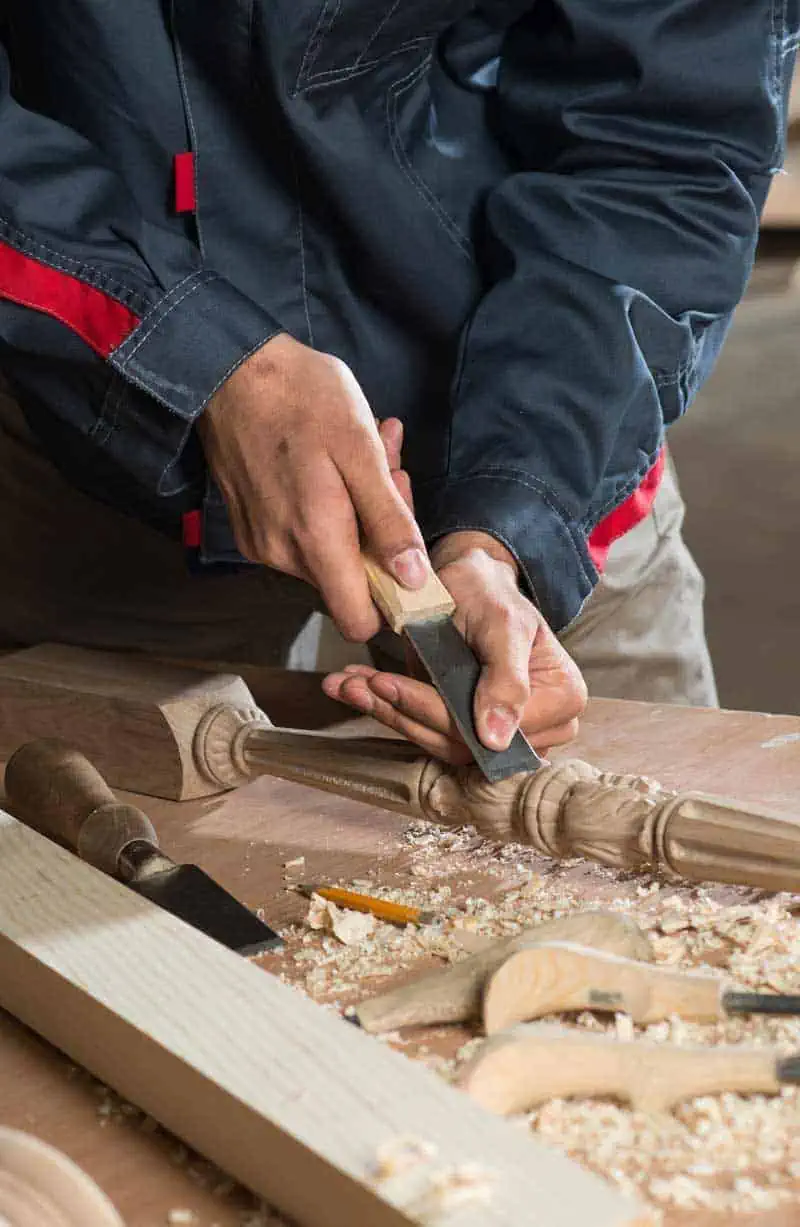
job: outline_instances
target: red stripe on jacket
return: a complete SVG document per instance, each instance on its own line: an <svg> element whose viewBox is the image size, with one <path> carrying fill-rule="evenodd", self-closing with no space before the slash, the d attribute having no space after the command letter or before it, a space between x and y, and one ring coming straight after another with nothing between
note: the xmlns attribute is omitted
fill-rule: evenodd
<svg viewBox="0 0 800 1227"><path fill-rule="evenodd" d="M101 356L107 358L138 325L140 319L125 306L104 292L70 275L40 262L0 240L0 297L51 316L67 326Z"/></svg>
<svg viewBox="0 0 800 1227"><path fill-rule="evenodd" d="M196 208L196 194L194 156L193 152L184 152L174 155L174 205L176 213L187 213L194 212Z"/></svg>
<svg viewBox="0 0 800 1227"><path fill-rule="evenodd" d="M663 476L665 461L665 452L662 448L654 464L645 476L640 485L625 501L601 521L597 525L589 537L588 546L591 559L598 571L602 572L606 564L609 550L612 544L646 518L650 512Z"/></svg>
<svg viewBox="0 0 800 1227"><path fill-rule="evenodd" d="M95 287L18 251L0 240L0 297L51 316L68 327L102 357L107 358L139 324L139 317L118 301ZM663 450L635 492L595 527L588 540L589 553L596 568L602 572L612 543L641 522L650 513L663 473L665 457ZM192 155L180 155L176 159L176 194L183 205L194 204ZM194 545L199 545L200 528L199 517L190 517L188 524L184 523L184 532Z"/></svg>

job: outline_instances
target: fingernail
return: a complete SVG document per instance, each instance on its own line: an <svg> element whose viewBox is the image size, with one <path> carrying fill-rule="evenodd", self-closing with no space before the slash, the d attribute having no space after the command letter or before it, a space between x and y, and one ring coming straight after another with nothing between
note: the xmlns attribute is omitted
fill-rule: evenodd
<svg viewBox="0 0 800 1227"><path fill-rule="evenodd" d="M417 589L423 586L429 575L429 564L423 551L418 548L409 548L394 557L392 561L392 569L396 578L406 586L412 589Z"/></svg>
<svg viewBox="0 0 800 1227"><path fill-rule="evenodd" d="M505 706L496 706L486 711L483 722L485 733L484 741L492 748L499 749L506 749L510 743L516 728L517 722L515 714Z"/></svg>

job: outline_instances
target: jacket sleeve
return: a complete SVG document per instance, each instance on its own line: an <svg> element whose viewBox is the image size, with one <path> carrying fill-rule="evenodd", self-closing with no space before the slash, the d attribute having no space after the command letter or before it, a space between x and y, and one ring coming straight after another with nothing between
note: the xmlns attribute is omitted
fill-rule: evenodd
<svg viewBox="0 0 800 1227"><path fill-rule="evenodd" d="M196 247L179 231L153 225L141 216L131 195L95 149L79 133L18 105L11 94L8 57L0 46L0 368L13 387L23 392L27 412L47 419L47 435L56 460L66 472L81 470L82 482L103 498L115 486L114 500L157 522L164 503L203 479L199 447L190 441L191 425L217 387L244 358L278 330L275 322L224 278L202 268Z"/></svg>
<svg viewBox="0 0 800 1227"><path fill-rule="evenodd" d="M560 630L575 616L597 578L585 544L594 524L635 489L662 447L664 427L681 414L713 361L751 269L759 218L771 176L782 160L788 91L797 32L798 0L749 0L731 5L711 0L647 0L599 5L595 0L543 0L508 33L497 78L495 121L515 169L487 199L479 255L489 284L465 335L453 409L450 471L445 485L417 500L428 538L467 527L489 531L514 551L532 593L553 626Z"/></svg>

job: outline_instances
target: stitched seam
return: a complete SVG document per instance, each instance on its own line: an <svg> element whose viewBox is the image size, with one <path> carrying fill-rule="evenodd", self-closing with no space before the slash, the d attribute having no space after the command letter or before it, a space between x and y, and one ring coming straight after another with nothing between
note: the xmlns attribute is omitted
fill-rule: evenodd
<svg viewBox="0 0 800 1227"><path fill-rule="evenodd" d="M353 66L322 70L306 78L302 86L296 88L294 92L310 93L321 88L363 75L381 64L409 51L430 45L431 40L430 36L421 36L413 39L372 60Z"/></svg>
<svg viewBox="0 0 800 1227"><path fill-rule="evenodd" d="M264 345L282 331L277 327L261 337L246 351L232 362L211 390L203 403L201 410L238 368Z"/></svg>
<svg viewBox="0 0 800 1227"><path fill-rule="evenodd" d="M647 474L655 463L664 445L664 440L662 436L654 452L650 453L643 470L638 471L598 508L593 512L591 517L587 515L580 523L585 532L591 531L607 514L615 509L628 497L636 491Z"/></svg>
<svg viewBox="0 0 800 1227"><path fill-rule="evenodd" d="M89 335L59 312L53 308L43 306L39 303L19 295L3 294L3 299L21 306L33 309L39 313L47 315L63 324L88 345L96 355L98 351Z"/></svg>
<svg viewBox="0 0 800 1227"><path fill-rule="evenodd" d="M527 567L508 537L494 527L490 530L486 529L485 524L481 524L468 520L457 518L452 523L454 527L448 527L445 533L440 533L430 541L437 540L439 536L443 536L453 532L466 531L488 532L506 547L518 563L533 594L534 603L541 609L541 604L535 585Z"/></svg>
<svg viewBox="0 0 800 1227"><path fill-rule="evenodd" d="M393 2L387 11L370 38L362 50L358 55L352 66L355 67L362 63L367 53L376 41L385 27L387 23L395 13L400 3L400 0L393 0Z"/></svg>
<svg viewBox="0 0 800 1227"><path fill-rule="evenodd" d="M135 355L155 331L182 302L210 281L216 279L213 274L192 274L176 286L160 303L155 306L141 322L138 328L112 353L117 365L122 368L128 365ZM170 302L171 294L177 296Z"/></svg>
<svg viewBox="0 0 800 1227"><path fill-rule="evenodd" d="M531 474L513 468L490 465L476 473L462 476L448 476L447 480L449 484L468 482L475 478L496 479L511 481L525 486L539 494L543 499L558 515L565 523L569 523L571 518L555 491L540 479Z"/></svg>
<svg viewBox="0 0 800 1227"><path fill-rule="evenodd" d="M296 225L299 249L300 261L301 290L309 344L313 349L314 343L314 336L311 322L307 281L307 271L304 236L304 221L301 200L299 173L297 162L294 151L290 149L289 153L295 186L295 196L297 219Z"/></svg>
<svg viewBox="0 0 800 1227"><path fill-rule="evenodd" d="M24 254L28 254L46 266L67 274L106 293L131 309L137 314L143 316L151 309L149 304L139 292L128 288L115 281L104 271L55 250L38 240L32 238L18 229L5 219L0 218L0 233ZM41 252L47 253L48 259Z"/></svg>
<svg viewBox="0 0 800 1227"><path fill-rule="evenodd" d="M190 101L183 54L180 42L177 35L177 25L175 11L175 0L170 0L169 20L171 36L184 112L185 120L187 126L190 146L194 154L192 167L194 196L193 223L199 251L204 259L205 253L200 216L200 207L198 169L199 155L197 134Z"/></svg>
<svg viewBox="0 0 800 1227"><path fill-rule="evenodd" d="M786 21L785 0L773 0L770 7L771 29L771 55L769 93L776 120L776 137L769 161L773 166L783 161L783 141L781 115L782 51L782 46L786 36Z"/></svg>
<svg viewBox="0 0 800 1227"><path fill-rule="evenodd" d="M299 68L293 92L296 93L300 90L302 82L307 79L308 75L316 60L322 43L340 9L341 0L337 0L333 10L328 17L331 8L330 0L325 0L305 52Z"/></svg>
<svg viewBox="0 0 800 1227"><path fill-rule="evenodd" d="M430 63L430 56L423 63L395 84L387 95L386 108L386 119L388 136L398 166L428 209L436 216L440 223L465 256L472 261L472 245L469 239L444 209L433 192L416 173L400 140L397 124L397 108L400 95L410 89L422 76Z"/></svg>
<svg viewBox="0 0 800 1227"><path fill-rule="evenodd" d="M580 528L577 524L573 529L573 524L569 516L562 510L559 502L553 492L546 485L530 475L521 476L509 474L509 470L489 469L462 477L448 478L448 485L485 479L494 480L505 478L530 489L537 493L545 504L557 517L571 540L584 576L591 585L592 581L580 552L580 545L585 546Z"/></svg>

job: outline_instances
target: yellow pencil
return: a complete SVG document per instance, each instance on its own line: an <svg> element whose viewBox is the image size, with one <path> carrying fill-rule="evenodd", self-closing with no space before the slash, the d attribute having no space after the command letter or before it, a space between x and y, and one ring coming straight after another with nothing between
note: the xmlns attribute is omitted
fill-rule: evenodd
<svg viewBox="0 0 800 1227"><path fill-rule="evenodd" d="M433 913L425 910L358 893L342 888L300 883L295 889L309 898L314 894L341 907L371 914L380 919L399 925L422 925L432 923L435 918Z"/></svg>

